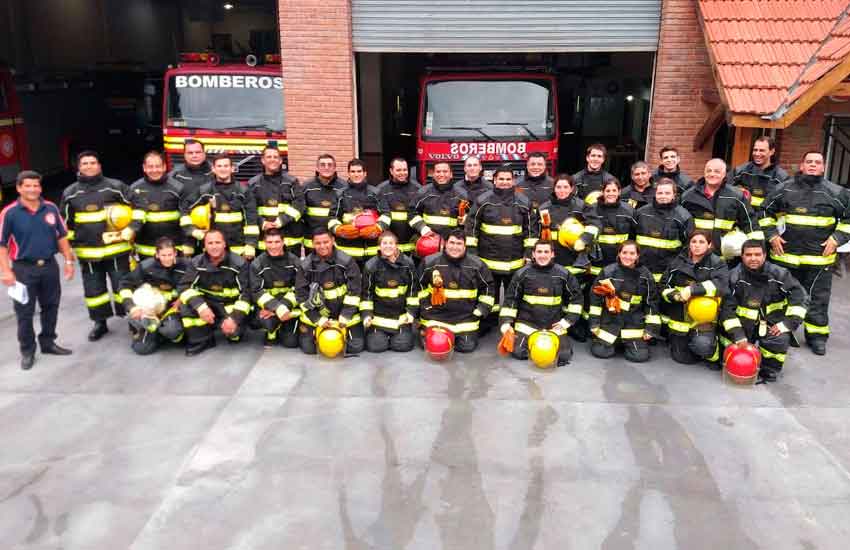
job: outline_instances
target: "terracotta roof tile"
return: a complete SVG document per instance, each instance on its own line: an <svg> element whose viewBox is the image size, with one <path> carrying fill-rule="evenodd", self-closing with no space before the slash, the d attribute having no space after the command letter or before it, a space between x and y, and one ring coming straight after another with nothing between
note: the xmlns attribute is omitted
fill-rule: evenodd
<svg viewBox="0 0 850 550"><path fill-rule="evenodd" d="M843 61L850 53L850 0L698 0L703 30L716 67L717 83L728 103L727 108L733 113L772 114L782 107L787 107L800 97L818 80Z"/></svg>

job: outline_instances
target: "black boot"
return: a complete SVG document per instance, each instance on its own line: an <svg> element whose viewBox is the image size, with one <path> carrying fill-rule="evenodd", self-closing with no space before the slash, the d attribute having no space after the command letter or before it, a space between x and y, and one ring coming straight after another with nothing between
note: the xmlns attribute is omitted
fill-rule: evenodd
<svg viewBox="0 0 850 550"><path fill-rule="evenodd" d="M217 345L213 336L207 340L196 344L192 344L187 347L185 352L186 356L194 356L198 355L208 349L213 348Z"/></svg>
<svg viewBox="0 0 850 550"><path fill-rule="evenodd" d="M109 332L106 320L98 320L100 321L95 321L94 325L88 335L88 340L92 342L100 340L103 336Z"/></svg>
<svg viewBox="0 0 850 550"><path fill-rule="evenodd" d="M30 370L35 362L35 353L30 353L26 354L22 354L21 361L20 365L22 370Z"/></svg>

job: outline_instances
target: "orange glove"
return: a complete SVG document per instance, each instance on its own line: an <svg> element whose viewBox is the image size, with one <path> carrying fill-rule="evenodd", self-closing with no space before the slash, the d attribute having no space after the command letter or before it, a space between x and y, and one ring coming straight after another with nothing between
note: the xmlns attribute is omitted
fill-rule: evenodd
<svg viewBox="0 0 850 550"><path fill-rule="evenodd" d="M438 270L434 270L432 274L431 304L434 306L440 306L445 304L446 302L445 292L443 286L443 280L441 275Z"/></svg>
<svg viewBox="0 0 850 550"><path fill-rule="evenodd" d="M551 232L550 228L551 222L551 218L549 212L544 210L540 212L541 222L542 227L541 232L541 240L546 241L551 241Z"/></svg>
<svg viewBox="0 0 850 550"><path fill-rule="evenodd" d="M541 240L544 241L551 241L551 230L547 227L543 227L541 230Z"/></svg>
<svg viewBox="0 0 850 550"><path fill-rule="evenodd" d="M335 234L340 237L347 239L354 239L360 237L360 231L352 224L343 224L338 226L335 230Z"/></svg>
<svg viewBox="0 0 850 550"><path fill-rule="evenodd" d="M515 341L516 336L514 329L508 329L502 336L498 344L498 351L500 355L506 356L514 351Z"/></svg>
<svg viewBox="0 0 850 550"><path fill-rule="evenodd" d="M469 207L469 202L466 200L460 200L458 207L458 215L457 217L459 225L464 225L466 213Z"/></svg>
<svg viewBox="0 0 850 550"><path fill-rule="evenodd" d="M597 295L604 297L606 309L611 313L615 314L619 314L621 311L620 301L613 284L609 279L605 279L592 287L592 292Z"/></svg>
<svg viewBox="0 0 850 550"><path fill-rule="evenodd" d="M376 239L381 235L382 231L380 226L376 224L369 226L365 227L359 230L359 237L367 239Z"/></svg>

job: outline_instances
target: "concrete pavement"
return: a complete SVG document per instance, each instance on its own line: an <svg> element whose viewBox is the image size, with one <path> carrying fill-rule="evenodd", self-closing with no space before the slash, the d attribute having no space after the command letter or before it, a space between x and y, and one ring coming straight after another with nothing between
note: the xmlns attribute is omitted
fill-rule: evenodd
<svg viewBox="0 0 850 550"><path fill-rule="evenodd" d="M580 343L572 365L548 372L497 355L492 334L479 352L439 366L424 360L421 352L361 356L343 361L308 358L295 350L263 350L258 334L239 346L222 345L188 361L177 348L143 359L131 354L124 323L113 319L110 334L95 345L84 341L89 328L78 278L67 285L60 318L60 342L75 349L71 358L39 357L33 371L20 371L9 301L0 299L0 330L5 352L0 360L0 547L4 549L405 549L477 550L482 549L844 549L850 534L850 335L850 280L836 278L830 355L818 358L805 349L792 349L783 381L749 389L725 386L717 373L672 363L661 347L652 348L656 359L645 365L595 360Z"/></svg>

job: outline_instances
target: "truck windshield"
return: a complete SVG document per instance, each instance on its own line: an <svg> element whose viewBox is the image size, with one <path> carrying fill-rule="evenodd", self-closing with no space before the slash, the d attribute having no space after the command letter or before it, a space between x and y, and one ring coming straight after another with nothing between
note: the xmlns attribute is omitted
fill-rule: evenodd
<svg viewBox="0 0 850 550"><path fill-rule="evenodd" d="M285 118L283 104L282 78L265 75L204 75L176 75L168 81L167 126L216 130L265 130L282 133L285 129Z"/></svg>
<svg viewBox="0 0 850 550"><path fill-rule="evenodd" d="M421 134L424 140L440 141L458 139L473 141L480 140L500 140L531 141L554 139L555 121L550 81L542 80L446 80L429 82L426 86Z"/></svg>

